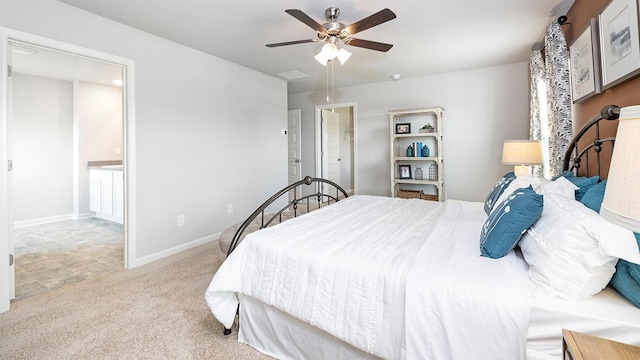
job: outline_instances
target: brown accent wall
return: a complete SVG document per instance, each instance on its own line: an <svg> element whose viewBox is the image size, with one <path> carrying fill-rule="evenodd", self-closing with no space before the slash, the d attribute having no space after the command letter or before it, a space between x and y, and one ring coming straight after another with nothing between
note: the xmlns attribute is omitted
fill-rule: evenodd
<svg viewBox="0 0 640 360"><path fill-rule="evenodd" d="M574 132L582 128L585 123L592 117L600 112L603 107L610 104L620 105L621 107L640 104L640 76L636 76L601 93L594 95L580 103L573 104L573 120ZM587 24L591 18L597 18L599 13L604 6L609 3L609 0L576 0L570 9L567 14L569 25L562 26L566 39L568 45L572 43L574 38L577 37ZM606 122L601 129L601 137L615 136L617 128L617 121L613 122ZM603 150L603 178L607 177L609 161L610 149ZM584 137L589 138L588 134ZM589 162L593 165L593 161Z"/></svg>
<svg viewBox="0 0 640 360"><path fill-rule="evenodd" d="M585 122L600 111L604 105L612 104L623 106L636 105L640 104L640 76L637 76L621 84L615 86L599 94L597 94L578 104L574 104L573 109L573 113L574 129L580 129ZM571 24L562 26L568 44L571 44L573 40L587 24L590 18L597 18L600 11L610 0L575 0L574 4L567 13L568 20Z"/></svg>

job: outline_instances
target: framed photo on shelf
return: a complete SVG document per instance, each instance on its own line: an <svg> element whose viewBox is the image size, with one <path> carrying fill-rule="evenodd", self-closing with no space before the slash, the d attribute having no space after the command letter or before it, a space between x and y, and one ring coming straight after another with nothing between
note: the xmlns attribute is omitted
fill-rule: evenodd
<svg viewBox="0 0 640 360"><path fill-rule="evenodd" d="M409 123L398 123L396 124L395 125L395 134L410 134L411 132L411 124Z"/></svg>
<svg viewBox="0 0 640 360"><path fill-rule="evenodd" d="M574 103L580 102L593 95L601 92L600 66L597 19L593 18L582 31L578 37L573 41L569 48L572 91L572 98Z"/></svg>
<svg viewBox="0 0 640 360"><path fill-rule="evenodd" d="M602 70L602 90L607 89L640 73L640 44L638 28L638 5L637 0L611 0L603 9L599 15L600 50Z"/></svg>
<svg viewBox="0 0 640 360"><path fill-rule="evenodd" d="M411 170L411 165L399 165L399 178L402 179L412 179Z"/></svg>

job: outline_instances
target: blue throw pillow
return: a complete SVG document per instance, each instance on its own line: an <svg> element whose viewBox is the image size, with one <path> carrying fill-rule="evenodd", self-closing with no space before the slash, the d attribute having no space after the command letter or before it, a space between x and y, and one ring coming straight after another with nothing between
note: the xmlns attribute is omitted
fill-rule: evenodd
<svg viewBox="0 0 640 360"><path fill-rule="evenodd" d="M564 177L567 178L571 177L575 177L574 173L572 171L566 170L561 173L561 174L554 177L550 180L554 181L560 177Z"/></svg>
<svg viewBox="0 0 640 360"><path fill-rule="evenodd" d="M616 266L616 270L610 283L620 294L637 307L640 307L640 265L634 264L621 259L619 259Z"/></svg>
<svg viewBox="0 0 640 360"><path fill-rule="evenodd" d="M587 177L577 177L570 171L565 171L559 176L564 177L580 188L575 192L575 199L580 202L582 198L589 189L593 186L599 182L599 176ZM554 180L560 177L558 176L552 179Z"/></svg>
<svg viewBox="0 0 640 360"><path fill-rule="evenodd" d="M524 232L536 222L541 215L543 207L543 196L535 192L531 186L525 188L521 188L516 190L502 202L496 206L482 227L480 242L481 255L487 257L494 258L500 258L504 256L515 247Z"/></svg>
<svg viewBox="0 0 640 360"><path fill-rule="evenodd" d="M599 213L603 199L605 191L606 185L606 180L598 183L589 188L581 199L580 201L586 206L591 209Z"/></svg>
<svg viewBox="0 0 640 360"><path fill-rule="evenodd" d="M504 175L494 186L492 190L487 196L484 203L484 209L487 215L489 215L497 200L501 196L504 191L509 185L516 177L513 172L509 172Z"/></svg>

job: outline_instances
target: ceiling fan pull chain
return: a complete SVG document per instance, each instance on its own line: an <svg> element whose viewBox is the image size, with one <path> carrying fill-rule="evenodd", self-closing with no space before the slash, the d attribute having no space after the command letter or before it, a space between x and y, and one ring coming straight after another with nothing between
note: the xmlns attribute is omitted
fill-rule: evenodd
<svg viewBox="0 0 640 360"><path fill-rule="evenodd" d="M326 98L327 104L329 101L329 68L327 65L326 70Z"/></svg>

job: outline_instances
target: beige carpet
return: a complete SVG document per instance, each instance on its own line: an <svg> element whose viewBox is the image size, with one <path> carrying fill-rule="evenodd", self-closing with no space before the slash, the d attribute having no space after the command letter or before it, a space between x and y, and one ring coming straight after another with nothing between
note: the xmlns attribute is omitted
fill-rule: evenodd
<svg viewBox="0 0 640 360"><path fill-rule="evenodd" d="M213 242L129 271L122 270L74 284L48 293L12 303L11 310L0 315L0 359L271 359L246 345L237 343L237 327L229 337L222 334L223 329L210 312L204 300L204 292L222 259L217 242Z"/></svg>

